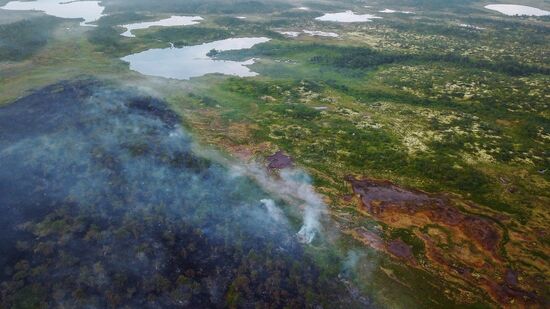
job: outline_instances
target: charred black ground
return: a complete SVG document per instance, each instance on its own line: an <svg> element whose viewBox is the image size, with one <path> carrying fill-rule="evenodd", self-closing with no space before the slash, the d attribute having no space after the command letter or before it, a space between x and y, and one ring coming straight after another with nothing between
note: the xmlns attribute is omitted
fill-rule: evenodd
<svg viewBox="0 0 550 309"><path fill-rule="evenodd" d="M247 307L258 305L269 307L327 305L366 306L351 299L334 273L328 273L317 266L296 240L295 231L288 222L273 219L259 200L270 197L247 178L229 174L225 168L193 153L191 140L179 125L179 118L162 101L138 94L135 89L121 89L93 79L84 79L50 85L0 109L0 158L3 167L0 171L0 234L1 258L1 307L53 307L59 305L84 308L181 306L220 307L232 305Z"/></svg>

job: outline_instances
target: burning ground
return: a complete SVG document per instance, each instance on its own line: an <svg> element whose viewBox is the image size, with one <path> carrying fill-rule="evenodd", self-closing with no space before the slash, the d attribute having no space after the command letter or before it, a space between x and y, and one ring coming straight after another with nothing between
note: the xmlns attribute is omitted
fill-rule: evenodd
<svg viewBox="0 0 550 309"><path fill-rule="evenodd" d="M339 273L319 266L298 241L295 226L289 222L277 205L285 202L274 200L250 178L229 173L222 165L195 154L191 139L179 125L179 117L158 100L138 93L133 89L121 89L93 79L81 79L48 86L0 109L0 174L1 240L0 275L1 307L49 307L58 306L99 308L124 306L141 307L175 306L208 307L215 306L250 307L256 305L271 307L316 305L335 306L369 306L364 298L356 299L349 295L349 288L335 278Z"/></svg>

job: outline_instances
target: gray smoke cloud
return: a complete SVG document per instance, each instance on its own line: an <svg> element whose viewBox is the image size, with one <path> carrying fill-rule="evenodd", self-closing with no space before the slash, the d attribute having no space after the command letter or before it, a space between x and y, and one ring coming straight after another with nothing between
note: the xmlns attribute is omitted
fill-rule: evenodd
<svg viewBox="0 0 550 309"><path fill-rule="evenodd" d="M270 254L289 256L300 253L292 228L269 194L245 175L239 176L229 173L225 167L194 153L192 139L179 124L179 118L160 101L147 96L137 96L131 91L121 91L107 87L95 81L81 81L48 87L5 107L0 110L0 210L3 215L0 219L0 249L4 253L0 258L0 268L16 264L21 254L16 248L24 239L27 246L43 248L46 243L54 249L46 250L50 254L69 254L80 260L82 268L64 264L66 260L59 257L52 259L55 263L42 277L34 278L32 282L48 282L55 277L64 282L76 282L89 288L102 291L115 284L111 274L119 272L147 283L147 279L156 274L171 274L189 261L174 264L173 260L183 256L170 251L183 248L194 238L205 239L202 250L194 249L207 257L201 263L214 259L220 250L209 252L211 246L220 246L229 252L242 250L244 254L230 256L240 258L252 250L260 252L271 246L277 249ZM216 280L226 285L232 276L229 267L238 267L226 258L224 264L215 264L225 269ZM139 307L148 297L143 293L132 296L133 307ZM173 301L173 296L164 295L162 290L157 303L166 305ZM35 249L29 252L29 260L44 263L34 252L44 249ZM71 307L77 305L68 297L55 302ZM91 293L86 301L90 304L99 300ZM57 226L64 231L58 240L55 231ZM23 232L17 228L25 222L28 229ZM83 218L73 227L73 217ZM82 233L94 238L96 242L80 235ZM59 249L65 240L71 245ZM67 284L65 291L71 291L71 284ZM207 264L196 268L209 269ZM71 235L73 229L82 231ZM176 245L178 237L183 241ZM93 269L85 269L93 263Z"/></svg>
<svg viewBox="0 0 550 309"><path fill-rule="evenodd" d="M296 206L301 210L303 223L296 235L300 242L309 244L315 239L316 235L320 234L322 230L321 218L327 213L327 208L322 198L314 189L309 175L302 170L298 169L283 169L277 177L268 173L267 170L257 163L246 163L242 164L235 164L231 166L232 175L244 175L251 177L267 191L292 205ZM266 206L275 207L274 203L264 203Z"/></svg>

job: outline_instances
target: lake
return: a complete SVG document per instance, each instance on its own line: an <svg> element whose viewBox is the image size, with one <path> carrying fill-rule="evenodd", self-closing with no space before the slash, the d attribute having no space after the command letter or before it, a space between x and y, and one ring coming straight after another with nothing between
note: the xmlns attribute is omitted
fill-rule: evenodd
<svg viewBox="0 0 550 309"><path fill-rule="evenodd" d="M90 26L89 23L96 21L103 15L104 7L100 6L100 1L84 1L68 2L60 0L40 0L36 1L13 1L9 2L4 6L0 8L7 10L30 10L41 11L46 14L62 18L67 18L84 19L81 25L86 26Z"/></svg>
<svg viewBox="0 0 550 309"><path fill-rule="evenodd" d="M385 9L378 12L383 13L393 13L410 14L414 14L414 12L410 11L400 11L389 9Z"/></svg>
<svg viewBox="0 0 550 309"><path fill-rule="evenodd" d="M357 14L350 10L338 13L328 13L316 18L316 20L325 21L340 22L344 23L361 22L368 22L373 20L371 19L375 19L382 18L377 16L369 14Z"/></svg>
<svg viewBox="0 0 550 309"><path fill-rule="evenodd" d="M223 51L247 49L252 47L257 44L268 42L271 39L263 37L251 37L247 38L233 38L206 43L199 45L176 48L151 49L121 58L130 64L130 69L138 72L142 74L147 75L184 80L209 74L216 73L245 77L258 75L247 67L255 62L254 58L246 61L238 61L218 60L206 55L212 50Z"/></svg>
<svg viewBox="0 0 550 309"><path fill-rule="evenodd" d="M156 21L136 23L123 25L121 26L128 30L120 35L130 37L136 37L131 31L141 29L146 29L152 27L158 27L181 26L194 25L198 23L204 19L199 16L172 16L168 18Z"/></svg>
<svg viewBox="0 0 550 309"><path fill-rule="evenodd" d="M337 33L331 32L318 31L308 30L303 30L304 33L309 35L312 36L330 37L335 38L340 36Z"/></svg>
<svg viewBox="0 0 550 309"><path fill-rule="evenodd" d="M550 11L547 11L532 7L528 6L521 5L505 4L492 4L484 7L487 9L493 10L509 16L546 16L550 15Z"/></svg>

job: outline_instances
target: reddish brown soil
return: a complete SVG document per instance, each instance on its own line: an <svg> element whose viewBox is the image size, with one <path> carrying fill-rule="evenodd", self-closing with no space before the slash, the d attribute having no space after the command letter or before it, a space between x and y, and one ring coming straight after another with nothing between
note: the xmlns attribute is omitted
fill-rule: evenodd
<svg viewBox="0 0 550 309"><path fill-rule="evenodd" d="M388 243L387 248L388 252L399 258L410 262L416 265L416 261L413 254L412 249L412 248L401 240L397 239L392 241Z"/></svg>
<svg viewBox="0 0 550 309"><path fill-rule="evenodd" d="M426 248L425 257L431 262L430 266L420 265L413 254L411 247L400 239L386 243L380 235L361 228L354 229L353 235L367 245L373 248L390 254L414 267L422 267L429 271L435 269L458 280L466 281L472 286L477 286L486 290L493 300L503 306L534 307L544 306L544 301L535 292L528 292L530 288L522 287L516 271L510 268L505 258L501 254L500 246L504 236L499 220L507 218L503 216L491 216L492 219L480 215L468 213L457 207L457 203L448 196L431 194L418 190L402 188L390 182L372 179L358 179L349 175L346 180L350 183L353 191L360 202L360 207L373 217L391 227L410 228L423 241ZM453 244L452 249L444 249L437 243L442 241L438 234L429 234L421 229L427 226L437 226L449 232ZM476 249L472 249L470 244L475 245Z"/></svg>
<svg viewBox="0 0 550 309"><path fill-rule="evenodd" d="M279 151L274 154L270 156L267 157L268 165L266 166L270 169L281 169L288 168L293 166L293 162L291 157L287 155L282 151Z"/></svg>
<svg viewBox="0 0 550 309"><path fill-rule="evenodd" d="M382 238L378 235L370 231L360 228L362 229L358 229L355 231L359 236L359 237L364 243L373 248L378 250L383 251L385 247L385 244Z"/></svg>
<svg viewBox="0 0 550 309"><path fill-rule="evenodd" d="M401 188L389 182L367 179L358 180L352 177L347 177L347 180L351 183L353 190L361 199L363 205L372 216L382 216L385 212L394 213L402 213L412 215L422 213L429 217L433 222L448 226L456 227L486 250L491 251L496 257L496 251L502 236L497 225L493 221L477 216L464 214L451 204L449 200L441 196L432 196L417 190L409 190Z"/></svg>

